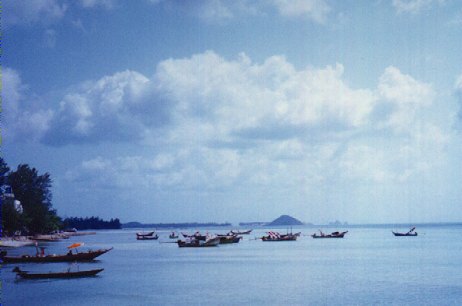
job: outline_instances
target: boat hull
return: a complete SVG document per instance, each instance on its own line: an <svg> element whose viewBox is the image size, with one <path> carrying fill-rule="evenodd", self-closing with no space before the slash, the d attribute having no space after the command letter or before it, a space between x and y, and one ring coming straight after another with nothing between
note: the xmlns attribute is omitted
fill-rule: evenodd
<svg viewBox="0 0 462 306"><path fill-rule="evenodd" d="M417 232L411 233L402 233L392 232L394 236L403 237L413 237L418 236Z"/></svg>
<svg viewBox="0 0 462 306"><path fill-rule="evenodd" d="M84 271L68 272L60 272L38 273L31 273L24 271L19 270L21 269L15 269L12 271L16 272L19 277L26 279L39 279L62 278L72 278L89 277L97 275L99 273L105 269L100 269L88 270Z"/></svg>

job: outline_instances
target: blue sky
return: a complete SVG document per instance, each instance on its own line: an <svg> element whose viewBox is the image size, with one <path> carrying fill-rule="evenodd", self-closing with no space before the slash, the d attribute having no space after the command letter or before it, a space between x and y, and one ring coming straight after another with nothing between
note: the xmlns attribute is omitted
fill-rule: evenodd
<svg viewBox="0 0 462 306"><path fill-rule="evenodd" d="M123 222L252 221L271 220L282 214L290 214L306 222L321 223L337 220L362 223L462 221L462 181L460 105L462 94L462 5L457 0L393 0L359 1L299 0L232 1L210 0L187 1L165 0L83 0L79 1L41 0L17 1L3 1L2 118L2 154L11 168L26 163L53 176L53 204L61 216L82 216L119 217Z"/></svg>

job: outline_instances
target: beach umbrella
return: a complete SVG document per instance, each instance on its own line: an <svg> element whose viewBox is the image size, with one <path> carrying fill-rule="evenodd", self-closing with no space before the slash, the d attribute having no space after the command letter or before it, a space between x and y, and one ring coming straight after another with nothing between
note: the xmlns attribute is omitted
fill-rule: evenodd
<svg viewBox="0 0 462 306"><path fill-rule="evenodd" d="M73 249L84 245L84 243L75 243L67 247L69 249Z"/></svg>

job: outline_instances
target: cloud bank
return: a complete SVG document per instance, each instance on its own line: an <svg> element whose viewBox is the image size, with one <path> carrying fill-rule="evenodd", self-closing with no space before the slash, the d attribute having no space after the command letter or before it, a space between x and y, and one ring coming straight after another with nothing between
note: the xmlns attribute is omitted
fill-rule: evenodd
<svg viewBox="0 0 462 306"><path fill-rule="evenodd" d="M159 63L153 75L146 76L134 71L122 71L95 81L87 81L66 91L56 108L34 108L30 102L31 97L17 72L11 69L4 69L4 98L7 102L5 128L9 139L36 141L53 146L94 143L122 143L152 148L152 155L123 156L116 158L100 156L87 160L67 173L67 179L77 182L90 179L94 180L92 186L119 186L128 184L154 186L161 188L218 189L233 186L278 186L282 188L306 187L313 188L327 180L339 179L372 182L404 181L414 176L427 173L444 154L444 149L450 139L442 126L430 116L437 95L431 85L421 82L393 67L387 67L378 79L376 88L353 88L343 79L344 67L340 64L319 68L297 69L282 56L271 56L261 63L255 63L243 53L229 61L210 50L187 58L166 60Z"/></svg>

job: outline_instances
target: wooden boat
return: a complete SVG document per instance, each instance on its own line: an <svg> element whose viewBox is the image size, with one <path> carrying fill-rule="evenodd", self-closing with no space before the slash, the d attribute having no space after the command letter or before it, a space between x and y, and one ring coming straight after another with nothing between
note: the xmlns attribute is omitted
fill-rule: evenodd
<svg viewBox="0 0 462 306"><path fill-rule="evenodd" d="M209 238L204 241L196 239L189 239L185 241L181 240L178 240L177 243L179 247L213 247L217 246L220 242L220 238L219 237L215 237L213 238Z"/></svg>
<svg viewBox="0 0 462 306"><path fill-rule="evenodd" d="M90 250L86 252L69 253L61 255L51 254L50 255L38 254L34 256L27 255L17 256L7 256L5 251L0 253L0 259L5 263L38 263L61 262L88 261L95 260L95 258L108 252L113 249L112 247L108 249L102 249L94 251Z"/></svg>
<svg viewBox="0 0 462 306"><path fill-rule="evenodd" d="M242 236L230 235L220 235L218 236L219 240L219 243L222 244L238 243L242 238Z"/></svg>
<svg viewBox="0 0 462 306"><path fill-rule="evenodd" d="M296 241L296 240L300 235L300 233L292 234L293 233L283 234L278 234L280 233L270 231L267 236L265 236L261 237L262 241L267 241L265 242L272 241Z"/></svg>
<svg viewBox="0 0 462 306"><path fill-rule="evenodd" d="M155 234L155 231L150 231L152 232L137 232L136 235L136 239L139 240L157 240L159 238L157 234Z"/></svg>
<svg viewBox="0 0 462 306"><path fill-rule="evenodd" d="M231 230L230 233L234 235L247 235L251 233L252 232L252 228L251 230L243 231L237 231Z"/></svg>
<svg viewBox="0 0 462 306"><path fill-rule="evenodd" d="M178 234L177 234L174 232L172 232L169 236L170 239L177 239L179 237Z"/></svg>
<svg viewBox="0 0 462 306"><path fill-rule="evenodd" d="M197 232L192 235L187 234L185 233L181 233L184 238L194 239L202 241L205 241L207 239L207 235L201 235L200 232Z"/></svg>
<svg viewBox="0 0 462 306"><path fill-rule="evenodd" d="M396 236L418 236L418 234L419 233L415 232L415 227L411 228L407 233L401 233L392 231L393 235Z"/></svg>
<svg viewBox="0 0 462 306"><path fill-rule="evenodd" d="M87 277L94 276L104 270L103 268L90 270L80 271L53 272L43 273L32 273L25 271L21 270L19 267L15 267L12 272L16 272L19 277L26 279L36 279L59 278L72 278Z"/></svg>
<svg viewBox="0 0 462 306"><path fill-rule="evenodd" d="M140 240L156 240L160 237L157 235L153 236L137 236L137 238L135 239Z"/></svg>
<svg viewBox="0 0 462 306"><path fill-rule="evenodd" d="M324 234L321 230L319 235L315 233L312 236L311 234L312 238L343 238L346 233L348 233L348 231L341 232L335 231L337 232L333 232L330 234Z"/></svg>

